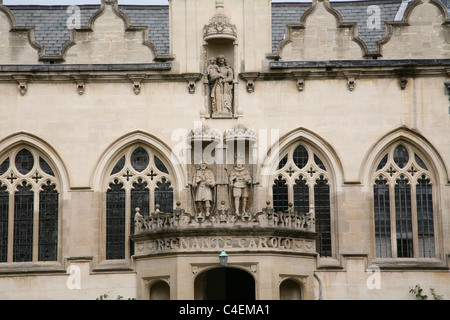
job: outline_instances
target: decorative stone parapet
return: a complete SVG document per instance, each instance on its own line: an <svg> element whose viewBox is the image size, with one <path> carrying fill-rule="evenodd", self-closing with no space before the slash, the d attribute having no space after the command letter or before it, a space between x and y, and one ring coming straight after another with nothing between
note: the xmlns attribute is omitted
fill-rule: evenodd
<svg viewBox="0 0 450 320"><path fill-rule="evenodd" d="M243 212L239 214L224 206L224 202L222 202L221 207L214 212L208 215L202 212L194 214L187 213L178 203L173 213L164 213L159 211L159 207L157 204L155 212L147 216L141 216L139 208L136 208L135 219L135 234L140 234L153 231L159 231L173 229L212 228L233 228L237 227L244 228L266 228L291 229L315 232L315 216L314 209L311 205L310 211L306 213L296 212L290 203L287 212L275 212L268 201L266 207L260 212L254 214L247 212Z"/></svg>

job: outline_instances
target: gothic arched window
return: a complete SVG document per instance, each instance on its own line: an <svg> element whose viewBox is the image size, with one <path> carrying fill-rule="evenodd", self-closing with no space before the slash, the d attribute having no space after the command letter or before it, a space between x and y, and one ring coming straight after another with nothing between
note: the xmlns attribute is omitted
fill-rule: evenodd
<svg viewBox="0 0 450 320"><path fill-rule="evenodd" d="M285 212L288 208L289 203L293 204L294 210L301 213L308 213L310 206L314 206L315 211L316 231L321 235L317 242L317 250L322 257L333 255L332 254L331 223L330 186L329 181L330 175L325 166L315 151L310 146L299 144L292 147L285 153L278 166L273 178L272 193L274 210L278 212Z"/></svg>
<svg viewBox="0 0 450 320"><path fill-rule="evenodd" d="M58 261L59 208L60 204L58 186L58 181L48 161L33 148L29 147L17 147L1 158L0 171L0 262L21 262Z"/></svg>
<svg viewBox="0 0 450 320"><path fill-rule="evenodd" d="M149 148L142 146L138 146L128 149L123 152L112 169L106 185L106 260L123 259L134 254L133 244L128 237L134 233L134 217L136 208L140 208L140 215L147 216L158 208L161 212L172 213L174 208L173 185L173 179L167 167L158 155Z"/></svg>
<svg viewBox="0 0 450 320"><path fill-rule="evenodd" d="M376 256L382 258L428 258L435 257L435 244L432 177L426 164L414 149L407 144L398 143L388 150L378 165L373 180L375 238Z"/></svg>

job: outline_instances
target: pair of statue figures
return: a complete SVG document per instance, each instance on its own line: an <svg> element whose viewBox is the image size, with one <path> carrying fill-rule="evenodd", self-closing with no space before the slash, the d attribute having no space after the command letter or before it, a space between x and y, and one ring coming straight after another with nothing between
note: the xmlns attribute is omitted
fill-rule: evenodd
<svg viewBox="0 0 450 320"><path fill-rule="evenodd" d="M213 189L216 184L214 175L212 171L208 169L206 163L201 163L199 169L198 167L193 178L194 198L196 206L196 210L199 215L208 217L211 213L211 206L213 202ZM247 205L250 192L250 188L252 181L249 171L244 167L242 163L237 163L234 168L229 177L229 185L232 189L232 193L234 200L235 212L239 214L241 213L246 214Z"/></svg>
<svg viewBox="0 0 450 320"><path fill-rule="evenodd" d="M211 58L210 63L207 69L208 79L211 90L211 104L213 113L224 114L233 114L233 82L234 76L232 68L228 64L223 54L216 57L218 58Z"/></svg>

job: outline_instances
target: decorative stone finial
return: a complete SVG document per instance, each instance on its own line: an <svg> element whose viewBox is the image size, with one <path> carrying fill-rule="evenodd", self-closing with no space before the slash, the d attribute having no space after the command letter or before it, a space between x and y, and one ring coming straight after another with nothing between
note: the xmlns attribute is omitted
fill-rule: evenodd
<svg viewBox="0 0 450 320"><path fill-rule="evenodd" d="M222 0L216 0L216 9L219 10L224 8L224 1Z"/></svg>

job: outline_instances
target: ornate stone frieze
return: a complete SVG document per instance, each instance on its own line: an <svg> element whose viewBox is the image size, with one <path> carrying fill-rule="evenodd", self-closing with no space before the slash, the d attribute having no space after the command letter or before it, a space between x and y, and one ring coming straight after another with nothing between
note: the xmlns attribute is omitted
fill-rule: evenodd
<svg viewBox="0 0 450 320"><path fill-rule="evenodd" d="M172 213L164 213L156 209L155 212L147 216L142 216L139 212L139 208L136 209L135 220L135 233L140 234L157 231L181 229L218 228L233 228L237 227L264 228L272 228L298 230L315 232L315 214L313 206L308 213L296 212L291 204L286 212L277 212L271 207L269 201L266 207L256 214L244 211L236 212L233 210L225 208L223 201L221 207L212 213L200 211L194 214L189 213L180 207L181 203L177 203L177 206Z"/></svg>

